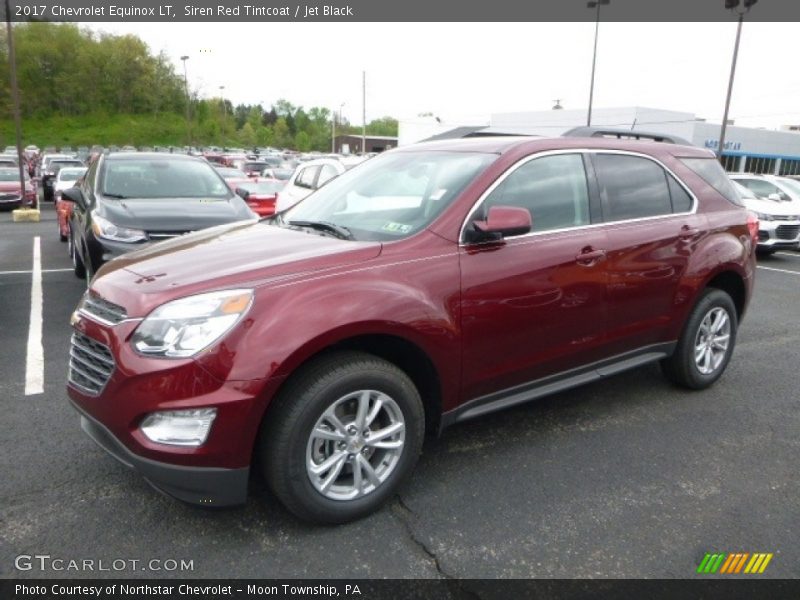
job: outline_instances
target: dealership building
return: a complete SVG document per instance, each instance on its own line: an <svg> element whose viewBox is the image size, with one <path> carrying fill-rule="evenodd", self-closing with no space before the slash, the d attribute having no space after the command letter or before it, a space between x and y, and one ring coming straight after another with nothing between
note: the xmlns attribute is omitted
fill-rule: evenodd
<svg viewBox="0 0 800 600"><path fill-rule="evenodd" d="M399 146L426 140L499 135L523 135L558 136L572 128L586 125L586 110L560 110L493 114L482 123L445 123L436 118L399 121ZM722 154L723 165L730 172L765 173L781 175L800 175L800 133L789 126L780 131L729 125L726 130L725 148ZM680 137L697 146L717 150L721 126L702 119L691 113L641 107L595 108L592 114L592 126L647 132L656 132Z"/></svg>

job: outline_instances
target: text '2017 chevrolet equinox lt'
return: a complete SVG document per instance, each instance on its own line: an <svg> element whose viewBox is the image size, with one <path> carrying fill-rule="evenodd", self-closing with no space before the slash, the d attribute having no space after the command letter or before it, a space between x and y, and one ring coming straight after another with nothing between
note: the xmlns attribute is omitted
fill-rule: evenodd
<svg viewBox="0 0 800 600"><path fill-rule="evenodd" d="M365 515L389 499L415 466L426 432L658 360L671 381L694 390L711 386L726 369L753 286L758 226L710 151L675 143L569 136L558 138L487 138L434 142L392 150L346 172L291 209L260 222L235 223L165 241L108 262L97 273L74 314L68 389L85 431L105 449L163 491L189 503L216 506L244 503L251 464L259 464L272 491L296 515L317 522L344 522Z"/></svg>

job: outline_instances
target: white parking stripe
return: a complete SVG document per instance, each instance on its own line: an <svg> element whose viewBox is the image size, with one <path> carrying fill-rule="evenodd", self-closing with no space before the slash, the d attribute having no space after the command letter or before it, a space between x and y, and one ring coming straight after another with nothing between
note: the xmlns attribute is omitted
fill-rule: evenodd
<svg viewBox="0 0 800 600"><path fill-rule="evenodd" d="M756 268L771 271L785 273L789 274L800 275L800 272L796 271L768 267L760 266L760 265Z"/></svg>
<svg viewBox="0 0 800 600"><path fill-rule="evenodd" d="M797 253L779 252L774 253L779 256L785 256L800 259L800 254Z"/></svg>
<svg viewBox="0 0 800 600"><path fill-rule="evenodd" d="M11 271L0 271L0 275L23 274L30 274L34 272L31 270L13 270ZM74 268L60 268L58 269L40 269L40 273L48 273L65 272L72 271Z"/></svg>
<svg viewBox="0 0 800 600"><path fill-rule="evenodd" d="M42 338L42 303L43 299L40 242L40 236L35 236L33 242L33 262L31 292L29 332L27 346L25 381L25 395L43 394L44 368L44 362Z"/></svg>

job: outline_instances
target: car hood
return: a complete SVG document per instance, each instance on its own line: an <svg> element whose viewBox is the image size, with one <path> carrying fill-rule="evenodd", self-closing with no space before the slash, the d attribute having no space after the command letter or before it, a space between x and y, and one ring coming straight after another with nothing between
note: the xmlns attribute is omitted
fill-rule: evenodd
<svg viewBox="0 0 800 600"><path fill-rule="evenodd" d="M743 198L746 208L760 213L778 216L795 216L800 215L800 202L796 201L791 201L781 202L770 200Z"/></svg>
<svg viewBox="0 0 800 600"><path fill-rule="evenodd" d="M19 182L0 182L0 192L7 192L14 191L18 192L20 190L20 186Z"/></svg>
<svg viewBox="0 0 800 600"><path fill-rule="evenodd" d="M143 316L156 306L175 298L202 292L234 287L253 287L277 280L303 276L307 274L344 267L374 258L381 253L381 243L347 241L322 235L272 226L264 222L242 222L208 229L148 246L140 250L125 254L105 264L98 272L91 288L108 300L126 307L129 316Z"/></svg>
<svg viewBox="0 0 800 600"><path fill-rule="evenodd" d="M118 226L157 232L181 232L194 231L230 222L257 218L237 195L230 198L192 198L104 199L99 214Z"/></svg>

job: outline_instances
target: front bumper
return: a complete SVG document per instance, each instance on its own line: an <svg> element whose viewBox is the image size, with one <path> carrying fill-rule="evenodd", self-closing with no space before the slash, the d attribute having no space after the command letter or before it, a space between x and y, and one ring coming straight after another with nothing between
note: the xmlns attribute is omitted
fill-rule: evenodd
<svg viewBox="0 0 800 600"><path fill-rule="evenodd" d="M777 220L775 221L760 221L758 248L762 250L773 249L797 249L800 245L800 222L794 221Z"/></svg>
<svg viewBox="0 0 800 600"><path fill-rule="evenodd" d="M72 401L73 406L81 415L81 427L91 439L125 466L141 473L147 482L158 490L185 502L205 506L230 506L243 504L246 500L249 472L249 467L237 468L192 467L165 463L142 457L133 453L105 427L82 410Z"/></svg>

